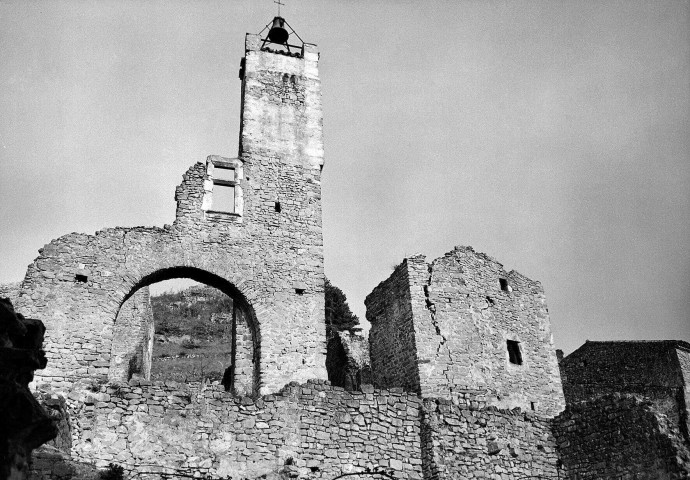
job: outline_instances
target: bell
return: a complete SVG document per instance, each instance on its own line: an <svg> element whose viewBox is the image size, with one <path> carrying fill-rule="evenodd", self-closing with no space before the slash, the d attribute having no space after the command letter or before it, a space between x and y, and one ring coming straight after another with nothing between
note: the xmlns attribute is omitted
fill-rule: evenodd
<svg viewBox="0 0 690 480"><path fill-rule="evenodd" d="M279 44L284 44L287 42L289 35L287 31L284 27L285 20L280 17L275 17L273 20L273 24L271 28L268 33L268 38L271 42Z"/></svg>

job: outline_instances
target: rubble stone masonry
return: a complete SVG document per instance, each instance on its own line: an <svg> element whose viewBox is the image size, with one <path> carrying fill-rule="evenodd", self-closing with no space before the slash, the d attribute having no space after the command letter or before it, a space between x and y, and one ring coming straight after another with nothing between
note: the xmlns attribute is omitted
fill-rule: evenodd
<svg viewBox="0 0 690 480"><path fill-rule="evenodd" d="M289 385L280 392L255 399L234 396L216 384L184 384L132 380L129 385L108 385L72 392L67 401L70 411L73 461L96 462L100 468L112 462L123 466L133 478L160 478L164 475L179 477L209 475L213 478L280 478L281 473L304 479L331 479L343 473L363 472L367 469L384 468L400 479L501 478L558 478L554 438L549 434L550 422L531 413L502 410L486 405L485 398L473 392L462 393L453 401L420 398L399 388L380 390L364 384L361 391L349 392L319 380ZM60 479L49 466L43 465L44 474L35 471L34 480Z"/></svg>
<svg viewBox="0 0 690 480"><path fill-rule="evenodd" d="M129 478L331 479L350 472L356 480L381 467L400 480L489 479L688 478L687 407L690 401L690 349L684 342L662 352L647 352L593 371L577 354L563 361L567 411L542 285L467 247L458 247L428 264L422 255L407 257L365 300L371 326L368 354L361 337L338 335L337 354L329 362L332 379L352 392L327 381L320 173L323 165L322 110L316 46L305 43L301 51L279 52L263 48L260 36L247 34L241 69L242 99L238 158L213 155L189 168L175 192L177 207L174 223L162 227L107 228L92 235L70 233L42 247L20 286L0 286L0 295L15 299L18 313L44 319L47 368L35 375L34 391L52 414L44 413L26 386L34 369L46 366L41 349L42 323L29 320L24 327L12 324L22 335L4 338L4 382L16 390L37 419L29 430L12 416L14 397L7 396L0 420L15 440L1 452L26 474L30 450L56 433L55 423L60 426L58 440L43 448L34 465L33 480L85 478L111 463L124 467ZM182 384L148 380L153 329L147 286L160 281L187 277L219 289L233 300L232 367L225 370L223 382ZM617 371L620 385L652 384L650 400L618 395L592 395L591 385L604 385L610 371ZM29 369L16 369L17 348L29 341ZM645 371L636 368L640 355L650 361Z"/></svg>
<svg viewBox="0 0 690 480"><path fill-rule="evenodd" d="M559 455L569 478L578 480L626 478L635 479L669 479L678 480L690 478L690 453L687 445L676 433L675 425L665 415L657 410L653 402L630 395L610 394L589 401L569 404L566 410L554 419L554 435L558 444Z"/></svg>
<svg viewBox="0 0 690 480"><path fill-rule="evenodd" d="M429 447L424 450L424 478L429 480L446 479L535 479L550 479L563 478L563 472L558 468L555 440L551 432L551 422L547 419L518 409L504 410L491 406L486 406L485 400L473 393L469 392L459 395L460 402L443 399L425 399L423 403L423 444Z"/></svg>
<svg viewBox="0 0 690 480"><path fill-rule="evenodd" d="M533 411L552 417L565 407L544 293L541 285L514 271L506 272L500 263L485 254L477 253L470 247L458 247L427 265L423 256L406 258L389 278L378 286L366 299L367 319L371 322L370 349L375 385L383 387L399 386L411 391L419 391L423 397L453 398L457 393L468 389L486 392L489 404L505 408L519 407L526 411Z"/></svg>
<svg viewBox="0 0 690 480"><path fill-rule="evenodd" d="M287 466L293 466L301 478L332 478L343 472L364 470L368 467L380 466L394 470L400 478L421 479L420 413L421 399L400 391L376 392L370 387L361 392L348 392L320 381L288 386L280 392L255 399L233 396L218 385L183 384L132 381L130 385L121 386L105 385L93 393L86 392L71 399L73 424L73 457L96 462L101 467L113 462L145 478L148 471L153 479L162 473L182 475L209 474L214 477L255 478L277 472Z"/></svg>
<svg viewBox="0 0 690 480"><path fill-rule="evenodd" d="M647 399L654 404L656 410L668 416L675 431L681 433L690 446L690 419L688 413L690 402L690 344L683 341L588 341L560 362L564 393L568 404L573 404L608 394L616 393L633 394Z"/></svg>
<svg viewBox="0 0 690 480"><path fill-rule="evenodd" d="M306 44L301 55L289 56L259 50L259 36L248 34L242 81L243 94L239 156L235 160L211 155L205 163L197 163L186 172L176 192L177 210L175 222L162 228L110 228L91 235L72 233L48 243L29 267L21 286L17 308L26 314L46 319L46 353L50 364L35 380L65 393L79 380L107 381L123 347L113 343L116 319L126 301L143 287L169 278L188 277L222 290L247 311L259 360L254 365L253 394L275 392L288 382L327 377L325 363L324 286L320 180L323 161L321 98L316 47ZM217 188L234 190L234 200L220 208L213 200Z"/></svg>
<svg viewBox="0 0 690 480"><path fill-rule="evenodd" d="M137 291L121 307L114 326L113 341L110 361L109 378L110 382L127 382L135 372L146 378L150 378L151 366L151 360L154 332L153 314L151 306L148 286Z"/></svg>

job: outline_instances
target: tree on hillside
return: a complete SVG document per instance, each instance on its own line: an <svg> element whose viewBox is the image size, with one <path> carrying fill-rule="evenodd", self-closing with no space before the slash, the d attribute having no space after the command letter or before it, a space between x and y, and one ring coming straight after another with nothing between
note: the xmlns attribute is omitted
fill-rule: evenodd
<svg viewBox="0 0 690 480"><path fill-rule="evenodd" d="M352 331L358 328L359 320L357 316L352 313L348 304L345 294L337 287L331 284L327 277L325 280L325 312L327 335L328 339L334 337L338 331Z"/></svg>

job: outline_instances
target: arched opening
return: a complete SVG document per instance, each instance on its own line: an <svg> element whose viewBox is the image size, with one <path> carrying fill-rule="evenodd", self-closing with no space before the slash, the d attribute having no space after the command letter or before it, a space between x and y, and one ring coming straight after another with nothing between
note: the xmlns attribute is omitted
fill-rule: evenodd
<svg viewBox="0 0 690 480"><path fill-rule="evenodd" d="M110 382L121 383L136 377L147 380L170 380L188 383L218 381L236 395L250 396L258 392L260 384L259 372L260 344L259 330L254 311L244 295L230 282L214 274L192 267L173 267L159 270L143 278L128 292L119 308L115 321L108 378ZM152 296L147 287L173 279L187 279L197 282L197 286Z"/></svg>

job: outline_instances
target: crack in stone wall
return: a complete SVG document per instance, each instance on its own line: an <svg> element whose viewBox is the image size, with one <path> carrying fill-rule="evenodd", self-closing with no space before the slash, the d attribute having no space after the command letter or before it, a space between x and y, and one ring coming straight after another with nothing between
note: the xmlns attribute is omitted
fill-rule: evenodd
<svg viewBox="0 0 690 480"><path fill-rule="evenodd" d="M450 367L455 360L450 349L447 344L448 340L441 330L441 327L436 318L436 305L431 299L430 291L433 277L433 262L428 265L428 271L429 273L427 283L423 288L427 308L429 312L429 317L436 333L441 339L438 344L438 347L436 351L436 358L441 354L441 350L443 349L448 358L448 367L443 370L442 374L445 378L448 385L454 385L453 384L453 380L450 375ZM453 387L451 386L449 389L450 394L453 395Z"/></svg>
<svg viewBox="0 0 690 480"><path fill-rule="evenodd" d="M427 265L423 255L406 258L389 279L381 283L366 299L367 317L372 324L370 339L375 381L387 386L402 386L403 377L419 376L419 390L424 397L451 398L464 391L491 392L494 405L504 408L518 407L554 416L565 406L542 286L515 271L506 272L496 260L469 247L457 248ZM417 368L408 367L403 371L397 365L385 380L376 368L390 368L375 359L376 355L386 357L389 365L416 364ZM508 340L520 344L522 363L512 363L509 358ZM414 348L403 349L400 341L395 339L395 330L409 332L408 344Z"/></svg>

